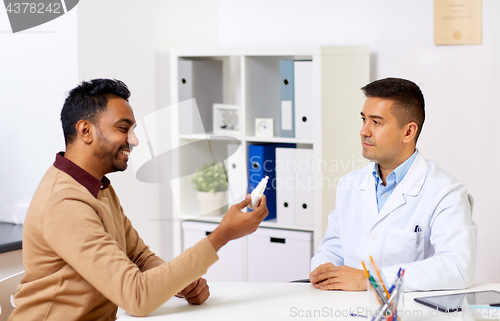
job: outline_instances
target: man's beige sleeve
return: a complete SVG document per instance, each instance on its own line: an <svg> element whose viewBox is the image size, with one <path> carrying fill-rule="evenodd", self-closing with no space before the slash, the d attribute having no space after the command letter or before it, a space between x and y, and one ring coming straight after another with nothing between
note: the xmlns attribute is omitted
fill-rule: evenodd
<svg viewBox="0 0 500 321"><path fill-rule="evenodd" d="M204 275L209 267L218 260L218 255L207 237L171 261L164 264L157 259L138 236L135 230L131 231L132 226L127 227L131 235L136 235L136 239L131 238L130 242L135 243L135 247L131 246L130 252L126 253L112 237L105 230L99 217L91 206L81 201L64 199L50 206L47 210L51 215L44 215L43 228L44 237L57 254L103 295L132 315L139 316L147 316L153 311L192 282Z"/></svg>

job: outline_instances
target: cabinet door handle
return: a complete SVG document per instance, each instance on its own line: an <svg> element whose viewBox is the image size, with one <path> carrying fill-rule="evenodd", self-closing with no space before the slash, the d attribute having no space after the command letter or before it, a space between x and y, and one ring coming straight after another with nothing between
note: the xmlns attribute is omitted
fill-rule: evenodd
<svg viewBox="0 0 500 321"><path fill-rule="evenodd" d="M279 238L271 237L270 240L271 243L279 243L284 244L286 243L286 239L284 238Z"/></svg>

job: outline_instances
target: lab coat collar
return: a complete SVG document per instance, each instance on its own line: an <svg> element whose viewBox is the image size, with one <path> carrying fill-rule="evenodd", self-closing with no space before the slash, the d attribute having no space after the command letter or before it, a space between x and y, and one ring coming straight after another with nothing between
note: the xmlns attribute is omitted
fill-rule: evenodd
<svg viewBox="0 0 500 321"><path fill-rule="evenodd" d="M367 166L368 172L364 174L364 178L361 182L359 188L362 192L362 195L365 202L370 210L374 215L378 215L378 209L376 197L375 178L372 174L374 170L376 170L377 163L373 162Z"/></svg>
<svg viewBox="0 0 500 321"><path fill-rule="evenodd" d="M400 206L406 203L404 195L413 196L417 196L420 192L424 183L428 166L426 161L421 152L418 151L417 157L403 180L398 185L382 208L379 214L378 210L375 187L375 179L372 174L373 170L375 170L376 163L372 162L367 167L368 172L362 182L360 183L359 188L362 192L363 198L371 212L378 216L379 220Z"/></svg>
<svg viewBox="0 0 500 321"><path fill-rule="evenodd" d="M402 190L402 194L412 196L417 196L420 192L424 184L427 173L428 167L427 161L419 150L417 156L413 164L410 168L407 174L404 179L400 183Z"/></svg>

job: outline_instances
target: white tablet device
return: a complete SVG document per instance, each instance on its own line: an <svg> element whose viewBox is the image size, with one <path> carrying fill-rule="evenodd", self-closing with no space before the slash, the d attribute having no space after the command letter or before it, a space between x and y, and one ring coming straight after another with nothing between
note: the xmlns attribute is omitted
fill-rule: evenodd
<svg viewBox="0 0 500 321"><path fill-rule="evenodd" d="M449 313L460 311L465 302L466 302L468 306L483 306L500 307L500 292L491 290L485 291L462 293L416 298L413 299L419 303L442 312Z"/></svg>

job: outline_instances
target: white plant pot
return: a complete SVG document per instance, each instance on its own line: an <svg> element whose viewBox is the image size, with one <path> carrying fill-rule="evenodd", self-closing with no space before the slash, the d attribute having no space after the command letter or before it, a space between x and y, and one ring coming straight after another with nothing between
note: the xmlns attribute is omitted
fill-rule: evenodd
<svg viewBox="0 0 500 321"><path fill-rule="evenodd" d="M226 191L213 193L211 192L199 192L198 190L197 195L202 215L215 216L220 215L224 213L224 208L227 204Z"/></svg>

